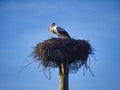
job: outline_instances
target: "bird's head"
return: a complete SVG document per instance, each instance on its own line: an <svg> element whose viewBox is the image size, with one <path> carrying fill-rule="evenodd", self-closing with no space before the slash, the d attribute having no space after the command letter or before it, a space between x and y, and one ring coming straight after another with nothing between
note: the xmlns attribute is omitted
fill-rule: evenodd
<svg viewBox="0 0 120 90"><path fill-rule="evenodd" d="M53 21L50 25L49 30L51 30L55 25L55 23Z"/></svg>
<svg viewBox="0 0 120 90"><path fill-rule="evenodd" d="M53 22L49 25L52 27L56 26L55 25L55 22Z"/></svg>

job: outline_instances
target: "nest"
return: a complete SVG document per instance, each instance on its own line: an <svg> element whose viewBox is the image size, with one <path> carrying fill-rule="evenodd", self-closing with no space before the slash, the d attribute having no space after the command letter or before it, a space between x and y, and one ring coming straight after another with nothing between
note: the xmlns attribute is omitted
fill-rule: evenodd
<svg viewBox="0 0 120 90"><path fill-rule="evenodd" d="M92 50L91 46L88 41L84 40L78 40L70 38L62 39L64 38L53 38L46 40L37 44L34 49L33 53L33 57L41 63L45 68L49 67L53 68L57 68L60 67L61 63L64 63L65 65L69 65L69 71L71 72L75 72L80 68L81 68L82 65L86 65L87 64L87 60L90 54L93 54L93 50Z"/></svg>

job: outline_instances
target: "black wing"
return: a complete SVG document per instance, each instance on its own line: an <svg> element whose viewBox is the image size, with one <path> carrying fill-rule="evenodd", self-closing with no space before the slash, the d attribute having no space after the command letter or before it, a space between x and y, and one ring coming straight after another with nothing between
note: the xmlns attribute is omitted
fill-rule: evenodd
<svg viewBox="0 0 120 90"><path fill-rule="evenodd" d="M56 27L57 30L60 35L67 38L72 38L70 36L64 29L60 27Z"/></svg>

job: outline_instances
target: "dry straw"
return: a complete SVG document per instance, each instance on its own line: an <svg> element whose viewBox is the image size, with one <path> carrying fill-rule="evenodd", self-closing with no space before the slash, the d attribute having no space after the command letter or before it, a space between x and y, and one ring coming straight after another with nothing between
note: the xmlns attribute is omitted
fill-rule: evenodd
<svg viewBox="0 0 120 90"><path fill-rule="evenodd" d="M64 63L65 65L69 65L69 72L75 72L79 70L77 69L80 69L82 65L85 65L87 70L87 68L89 68L87 64L87 61L90 54L93 54L93 50L91 46L88 41L84 40L78 40L69 38L65 39L61 38L52 38L47 40L46 40L37 44L34 49L33 53L33 57L41 63L45 68L49 68L49 67L53 68L57 68L60 67L61 63Z"/></svg>

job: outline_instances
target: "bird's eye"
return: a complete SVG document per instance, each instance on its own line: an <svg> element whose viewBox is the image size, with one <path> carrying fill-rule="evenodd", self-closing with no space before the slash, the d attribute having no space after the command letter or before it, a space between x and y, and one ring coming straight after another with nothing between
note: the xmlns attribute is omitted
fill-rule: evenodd
<svg viewBox="0 0 120 90"><path fill-rule="evenodd" d="M54 25L51 25L51 27L54 27Z"/></svg>

